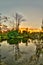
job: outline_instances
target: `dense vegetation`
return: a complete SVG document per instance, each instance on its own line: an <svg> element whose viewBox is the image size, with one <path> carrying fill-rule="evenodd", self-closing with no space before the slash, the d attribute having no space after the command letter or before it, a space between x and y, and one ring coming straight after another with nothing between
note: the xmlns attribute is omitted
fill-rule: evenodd
<svg viewBox="0 0 43 65"><path fill-rule="evenodd" d="M18 30L14 30L10 31L6 33L0 33L0 42L5 41L3 40L8 40L6 41L10 44L19 44L17 43L21 42L21 39L23 43L24 42L25 43L28 39L35 40L36 40L36 39L41 41L42 39L43 41L43 32L36 32L30 33L26 31L21 32L23 33L16 31Z"/></svg>

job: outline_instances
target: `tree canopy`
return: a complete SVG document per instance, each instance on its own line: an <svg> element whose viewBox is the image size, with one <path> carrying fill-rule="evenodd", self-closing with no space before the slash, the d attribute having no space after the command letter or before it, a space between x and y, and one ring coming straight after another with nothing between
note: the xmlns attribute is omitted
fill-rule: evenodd
<svg viewBox="0 0 43 65"><path fill-rule="evenodd" d="M19 32L16 30L14 31L12 31L8 32L7 36L8 36L7 42L10 44L18 44L21 40Z"/></svg>

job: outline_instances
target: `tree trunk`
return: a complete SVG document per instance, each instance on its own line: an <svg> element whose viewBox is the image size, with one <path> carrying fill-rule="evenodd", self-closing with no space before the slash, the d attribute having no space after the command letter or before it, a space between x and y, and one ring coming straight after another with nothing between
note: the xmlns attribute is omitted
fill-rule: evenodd
<svg viewBox="0 0 43 65"><path fill-rule="evenodd" d="M20 53L19 44L16 44L15 47L15 60L16 60L20 57Z"/></svg>

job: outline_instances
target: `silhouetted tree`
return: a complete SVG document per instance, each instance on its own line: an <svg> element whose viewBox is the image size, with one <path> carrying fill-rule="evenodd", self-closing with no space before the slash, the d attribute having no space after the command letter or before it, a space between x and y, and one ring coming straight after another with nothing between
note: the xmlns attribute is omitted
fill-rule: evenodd
<svg viewBox="0 0 43 65"><path fill-rule="evenodd" d="M17 13L16 13L15 17L14 17L16 21L16 30L19 30L19 26L21 22L21 21L25 21L25 19L23 19L23 16Z"/></svg>

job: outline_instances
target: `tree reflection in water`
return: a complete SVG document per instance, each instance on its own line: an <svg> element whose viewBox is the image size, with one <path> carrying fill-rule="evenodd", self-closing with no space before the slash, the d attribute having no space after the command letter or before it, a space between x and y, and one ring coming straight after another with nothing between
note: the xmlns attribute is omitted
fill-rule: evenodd
<svg viewBox="0 0 43 65"><path fill-rule="evenodd" d="M41 50L42 50L42 48L40 48L41 47L41 44L39 45L38 44L36 45L36 51L35 54L31 56L30 59L29 58L28 59L24 56L24 58L23 59L20 57L20 55L18 55L18 50L17 47L18 45L16 45L14 46L15 48L14 49L15 50L15 53L14 53L15 56L13 56L15 58L14 63L12 65L14 65L15 62L15 65L42 65L42 64L38 64L40 58ZM7 61L5 61L9 65L10 63L9 63L9 59L8 59L8 62ZM19 53L21 53L19 48ZM13 60L11 61L12 64ZM24 53L27 56L26 53ZM20 59L22 60L20 61ZM18 42L19 42L19 39ZM16 60L16 62L15 61ZM16 39L17 40L17 39ZM27 47L26 47L27 48ZM18 56L19 56L19 57ZM20 57L20 58L19 58ZM18 61L19 61L19 62ZM2 63L2 62L1 63Z"/></svg>
<svg viewBox="0 0 43 65"><path fill-rule="evenodd" d="M40 43L35 43L36 47L36 53L30 57L29 65L37 65L39 61L40 57L40 54L42 54L42 48L43 48L41 43L39 42ZM43 64L39 64L42 65L43 65Z"/></svg>
<svg viewBox="0 0 43 65"><path fill-rule="evenodd" d="M19 44L21 41L20 35L18 31L16 29L15 31L11 31L7 34L8 36L7 42L11 45L13 45L13 49L15 57L15 61L16 60L19 58L20 54Z"/></svg>

